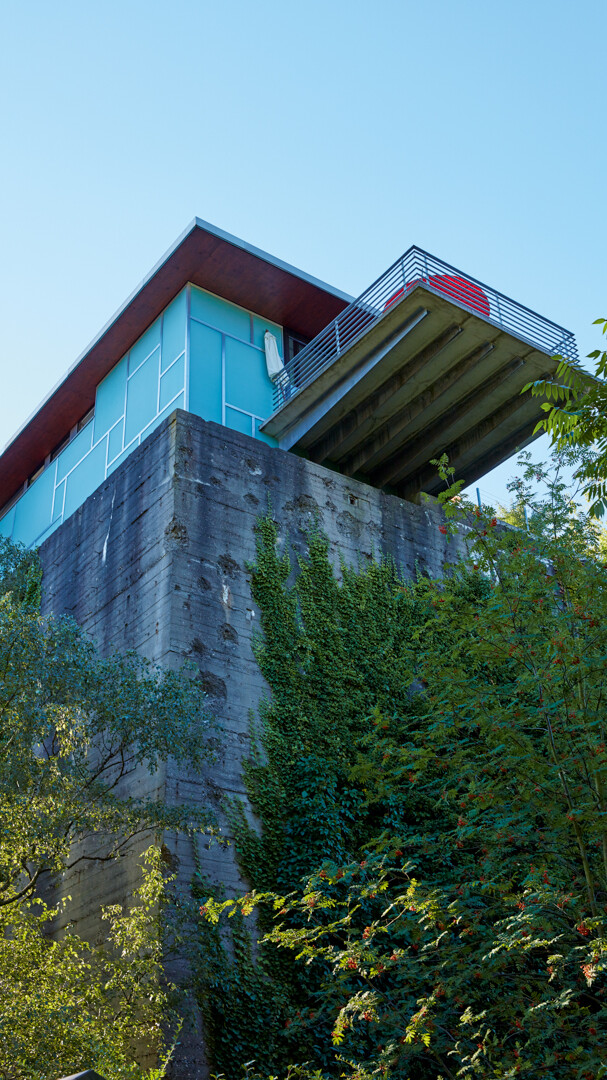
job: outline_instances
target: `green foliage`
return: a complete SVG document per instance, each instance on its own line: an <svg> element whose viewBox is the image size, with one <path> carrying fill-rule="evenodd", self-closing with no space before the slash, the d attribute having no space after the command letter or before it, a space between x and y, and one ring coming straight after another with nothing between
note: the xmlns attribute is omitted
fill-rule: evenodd
<svg viewBox="0 0 607 1080"><path fill-rule="evenodd" d="M578 365L561 358L554 378L539 380L526 386L523 391L545 399L541 407L547 414L537 425L535 431L543 430L550 434L556 451L562 451L573 445L585 452L576 475L584 483L584 493L591 503L590 512L592 516L603 517L607 503L607 381L607 351L597 349L587 355L595 362L595 376L590 375ZM607 319L595 319L595 325L601 325L603 334L607 334Z"/></svg>
<svg viewBox="0 0 607 1080"><path fill-rule="evenodd" d="M0 1076L9 1080L56 1080L57 1075L89 1064L109 1080L155 1080L164 1075L164 1068L146 1070L137 1065L132 1055L135 1044L161 1053L164 1045L163 1028L172 1017L168 987L163 983L159 909L164 901L164 881L158 848L148 850L142 884L129 911L118 907L105 908L106 938L103 946L93 947L70 930L54 941L48 935L55 911L39 900L0 909Z"/></svg>
<svg viewBox="0 0 607 1080"><path fill-rule="evenodd" d="M467 528L471 559L444 581L403 584L389 566L345 572L341 586L332 572L323 538L314 535L293 585L288 564L276 555L273 523L262 522L253 585L266 636L257 653L274 695L261 711L260 756L250 765L249 790L264 824L261 838L241 828L239 851L254 891L243 900L206 899L204 933L225 934L230 920L255 907L265 939L259 947L281 1011L266 1026L261 1053L253 1030L238 1059L216 1040L216 1064L233 1080L253 1058L255 1075L319 1072L324 1076L409 1078L542 1076L557 1080L595 1079L606 1074L607 742L604 690L607 650L607 596L595 525L572 507L558 475L529 461L514 494L529 510L529 529L507 529L446 492L447 529ZM263 984L248 1005L253 1013L263 996ZM545 498L531 495L532 485L545 484Z"/></svg>
<svg viewBox="0 0 607 1080"><path fill-rule="evenodd" d="M353 745L368 729L367 715L378 704L392 711L407 709L409 696L403 659L412 611L393 564L370 563L361 573L343 566L339 585L330 565L326 539L314 530L310 536L308 557L300 562L292 583L290 559L277 553L275 524L268 517L258 523L256 563L252 570L252 592L262 616L264 636L255 643L257 661L272 690L272 698L261 704L257 751L245 770L251 805L264 824L261 836L248 826L241 808L231 808L238 855L245 876L256 889L290 890L327 857L345 861L371 830L362 785L350 779ZM319 981L316 971L302 969L283 951L262 948L253 959L239 941L230 942L227 954L221 949L222 931L216 928L212 957L205 929L198 996L207 1018L207 1036L212 1046L214 1067L231 1077L240 1075L240 1063L253 1058L269 1070L284 1066L304 1047L307 1056L330 1054L330 1022L319 1019ZM259 912L260 928L269 926L267 915ZM200 897L209 895L206 882L199 883Z"/></svg>
<svg viewBox="0 0 607 1080"><path fill-rule="evenodd" d="M510 507L505 507L500 504L497 505L496 511L496 515L499 521L519 529L527 529L528 523L526 516L526 507L518 500L512 500Z"/></svg>
<svg viewBox="0 0 607 1080"><path fill-rule="evenodd" d="M247 875L266 874L259 886L277 888L298 880L324 857L341 858L350 848L364 801L360 788L350 782L351 744L366 731L365 717L376 704L391 710L406 707L404 652L411 615L394 565L372 563L359 573L342 564L340 585L329 562L327 539L318 532L310 533L308 558L300 561L295 582L289 587L290 559L276 555L276 528L269 518L259 523L256 563L252 575L252 593L262 612L264 637L256 642L255 655L261 670L272 689L272 698L262 703L260 714L260 738L263 754L248 765L246 776L250 798L265 827L261 837L253 830L241 831L238 844L241 863Z"/></svg>
<svg viewBox="0 0 607 1080"><path fill-rule="evenodd" d="M134 655L102 659L72 620L41 616L39 609L40 569L36 555L3 542L0 553L0 1076L12 1080L48 1080L92 1066L109 1079L161 1076L164 1070L149 1072L135 1065L135 1043L143 1038L150 1050L164 1054L160 1017L168 1018L167 987L162 988L159 914L164 902L159 851L150 849L141 887L131 909L107 909L107 942L102 948L85 943L69 927L69 906L51 903L52 887L69 871L96 860L112 872L112 863L138 835L167 828L199 828L206 824L205 815L124 794L134 770L142 766L154 770L170 755L198 765L209 756L209 729L199 685L187 672L162 674ZM57 941L49 937L59 918L68 928Z"/></svg>
<svg viewBox="0 0 607 1080"><path fill-rule="evenodd" d="M25 604L35 607L39 606L41 598L41 590L42 572L39 559L36 551L27 549L21 544L16 544L4 537L0 537L0 577L3 593L10 593L13 602L17 604Z"/></svg>
<svg viewBox="0 0 607 1080"><path fill-rule="evenodd" d="M219 925L219 919L210 918L202 922L196 944L198 998L204 1024L206 1050L215 1068L220 1069L222 1074L240 1077L244 1066L253 1051L257 1063L268 1072L276 1065L277 1038L285 1025L285 1004L282 986L271 957L257 953L240 907L231 910L230 934L228 940L224 927ZM210 913L214 908L214 901L209 898L209 885L199 878L194 892L207 899L201 911Z"/></svg>

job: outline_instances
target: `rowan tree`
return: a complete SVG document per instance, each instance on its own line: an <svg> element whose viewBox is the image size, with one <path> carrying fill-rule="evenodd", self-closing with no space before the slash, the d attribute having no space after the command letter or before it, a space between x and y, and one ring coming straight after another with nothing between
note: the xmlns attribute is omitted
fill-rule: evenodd
<svg viewBox="0 0 607 1080"><path fill-rule="evenodd" d="M578 462L577 478L583 482L585 495L591 504L589 513L596 517L603 517L607 504L607 363L607 350L595 349L587 356L595 365L595 374L588 373L579 363L561 358L554 376L527 385L523 391L543 399L542 408L547 415L536 425L535 431L545 431L552 436L552 444L558 452L575 445L582 453ZM594 324L601 326L603 335L607 333L607 319L599 318Z"/></svg>
<svg viewBox="0 0 607 1080"><path fill-rule="evenodd" d="M285 1023L291 1073L362 1078L548 1077L552 1080L595 1080L607 1073L606 939L607 881L607 603L606 568L597 546L598 528L569 498L559 474L528 460L514 495L528 510L528 529L501 526L497 517L454 499L456 487L445 491L446 531L466 530L470 555L444 579L395 584L408 634L403 636L398 670L405 672L410 703L394 711L386 702L372 710L351 741L349 780L364 802L345 857L324 859L291 892L250 894L238 909L248 911L257 903L274 913L265 948L289 951L318 981L306 976ZM238 903L208 899L203 914L212 922L236 910Z"/></svg>

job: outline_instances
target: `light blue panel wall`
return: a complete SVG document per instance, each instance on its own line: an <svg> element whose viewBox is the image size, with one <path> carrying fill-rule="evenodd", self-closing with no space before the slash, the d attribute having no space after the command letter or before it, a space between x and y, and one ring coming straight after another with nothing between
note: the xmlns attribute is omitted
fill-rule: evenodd
<svg viewBox="0 0 607 1080"><path fill-rule="evenodd" d="M57 462L57 483L74 467L91 448L94 423L92 419L86 426L69 444L62 452L59 456Z"/></svg>
<svg viewBox="0 0 607 1080"><path fill-rule="evenodd" d="M188 408L205 419L220 423L274 445L276 441L260 433L258 417L268 417L272 411L272 384L267 375L263 339L266 329L274 334L282 356L282 327L191 285L190 368L186 370L187 290L183 290L97 387L95 417L69 444L22 496L16 505L0 521L0 535L11 535L29 545L37 544L72 513L162 420L177 408L186 408L186 383L189 387Z"/></svg>
<svg viewBox="0 0 607 1080"><path fill-rule="evenodd" d="M159 369L159 350L157 350L142 364L128 382L127 389L127 404L125 434L125 445L129 444L155 416L157 409Z"/></svg>
<svg viewBox="0 0 607 1080"><path fill-rule="evenodd" d="M124 451L112 462L108 465L107 472L108 478L133 451L137 447L131 446Z"/></svg>
<svg viewBox="0 0 607 1080"><path fill-rule="evenodd" d="M227 406L224 414L226 414L226 426L241 433L252 436L252 417Z"/></svg>
<svg viewBox="0 0 607 1080"><path fill-rule="evenodd" d="M55 474L54 466L46 469L24 494L16 505L13 539L29 545L35 542L41 533L47 529L51 521Z"/></svg>
<svg viewBox="0 0 607 1080"><path fill-rule="evenodd" d="M266 330L270 331L276 338L279 355L283 358L283 335L282 328L278 325L263 319L257 315L252 315L253 325L253 343L259 347L264 349L264 335Z"/></svg>
<svg viewBox="0 0 607 1080"><path fill-rule="evenodd" d="M55 521L61 518L63 511L63 507L66 481L64 480L56 487L53 505L52 520Z"/></svg>
<svg viewBox="0 0 607 1080"><path fill-rule="evenodd" d="M267 374L265 353L254 347L226 337L226 387L225 394L227 403L267 419L272 412L272 383Z"/></svg>
<svg viewBox="0 0 607 1080"><path fill-rule="evenodd" d="M122 450L123 446L123 437L124 421L122 418L112 429L109 433L108 440L108 462L113 460Z"/></svg>
<svg viewBox="0 0 607 1080"><path fill-rule="evenodd" d="M261 425L263 421L255 420L255 437L259 439L272 447L276 447L278 444L276 439L271 436L267 435L260 430Z"/></svg>
<svg viewBox="0 0 607 1080"><path fill-rule="evenodd" d="M110 372L97 387L96 396L94 424L94 442L98 441L116 422L124 413L128 356L125 356Z"/></svg>
<svg viewBox="0 0 607 1080"><path fill-rule="evenodd" d="M52 524L49 527L46 531L37 538L36 545L39 546L58 528L62 521L58 519Z"/></svg>
<svg viewBox="0 0 607 1080"><path fill-rule="evenodd" d="M181 356L161 377L160 382L160 409L163 410L170 402L185 386L185 356Z"/></svg>
<svg viewBox="0 0 607 1080"><path fill-rule="evenodd" d="M157 319L152 325L132 347L129 354L129 375L133 373L137 368L155 348L160 348L160 336L161 320Z"/></svg>
<svg viewBox="0 0 607 1080"><path fill-rule="evenodd" d="M185 393L183 392L161 412L160 412L141 434L141 442L167 417L171 415L176 409L184 409L185 405Z"/></svg>
<svg viewBox="0 0 607 1080"><path fill-rule="evenodd" d="M106 444L105 439L91 451L67 477L64 516L64 520L72 514L95 490L105 479L105 466Z"/></svg>
<svg viewBox="0 0 607 1080"><path fill-rule="evenodd" d="M249 312L223 299L196 287L192 285L190 311L192 317L233 336L249 341L251 334Z"/></svg>
<svg viewBox="0 0 607 1080"><path fill-rule="evenodd" d="M151 423L141 432L141 442L167 417L171 415L176 409L185 409L185 393L182 393L179 397L153 419ZM132 446L126 449L113 461L108 464L107 472L107 476L114 472L133 451L136 447Z"/></svg>
<svg viewBox="0 0 607 1080"><path fill-rule="evenodd" d="M162 336L162 347L161 370L165 370L185 349L186 315L186 293L184 289L171 303L165 310L163 315Z"/></svg>
<svg viewBox="0 0 607 1080"><path fill-rule="evenodd" d="M0 520L0 536L11 538L14 525L16 506L13 506L9 512Z"/></svg>
<svg viewBox="0 0 607 1080"><path fill-rule="evenodd" d="M204 419L222 423L222 379L221 370L222 338L219 332L192 321L190 332L190 369L189 410Z"/></svg>

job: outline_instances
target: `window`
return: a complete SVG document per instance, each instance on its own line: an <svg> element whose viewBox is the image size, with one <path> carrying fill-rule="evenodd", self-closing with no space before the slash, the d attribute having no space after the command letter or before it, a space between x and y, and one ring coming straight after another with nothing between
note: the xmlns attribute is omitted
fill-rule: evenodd
<svg viewBox="0 0 607 1080"><path fill-rule="evenodd" d="M284 334L284 345L285 365L289 365L307 345L311 339L291 331L285 329ZM301 368L296 361L289 368L289 376L292 386L296 388L305 380L305 364Z"/></svg>
<svg viewBox="0 0 607 1080"><path fill-rule="evenodd" d="M45 466L45 462L42 462L34 471L28 478L27 483L27 487L30 487L41 474L44 470Z"/></svg>
<svg viewBox="0 0 607 1080"><path fill-rule="evenodd" d="M50 455L50 462L54 461L70 441L70 435L68 434L58 443L52 451Z"/></svg>
<svg viewBox="0 0 607 1080"><path fill-rule="evenodd" d="M76 433L78 433L93 419L94 415L94 407L93 405L81 419L76 426Z"/></svg>
<svg viewBox="0 0 607 1080"><path fill-rule="evenodd" d="M67 446L77 434L81 432L88 423L93 419L95 410L93 405L84 415L72 429L54 448L51 452L49 460L53 462Z"/></svg>

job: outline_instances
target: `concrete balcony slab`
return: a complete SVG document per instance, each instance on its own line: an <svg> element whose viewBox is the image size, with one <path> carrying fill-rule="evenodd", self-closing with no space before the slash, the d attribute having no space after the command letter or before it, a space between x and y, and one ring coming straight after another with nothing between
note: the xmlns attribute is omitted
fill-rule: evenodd
<svg viewBox="0 0 607 1080"><path fill-rule="evenodd" d="M290 365L283 383L283 401L262 430L278 439L280 448L299 452L311 460L410 498L420 491L437 492L440 481L428 461L446 451L458 477L470 483L532 440L534 428L542 414L538 400L520 393L526 384L554 373L559 360L524 336L496 323L493 319L418 279L369 316L365 327L363 297L352 306L362 330L343 351L334 350L333 359L299 387L297 364ZM339 333L339 319L334 332L330 326L322 334Z"/></svg>

